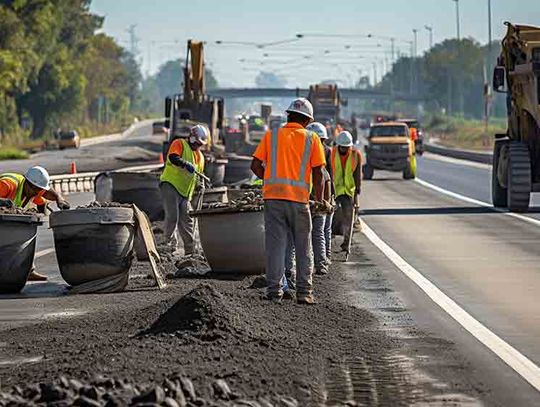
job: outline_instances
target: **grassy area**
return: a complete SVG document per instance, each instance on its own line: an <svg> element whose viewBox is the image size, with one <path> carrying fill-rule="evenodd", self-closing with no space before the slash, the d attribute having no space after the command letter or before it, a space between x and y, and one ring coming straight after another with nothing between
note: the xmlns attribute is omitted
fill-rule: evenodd
<svg viewBox="0 0 540 407"><path fill-rule="evenodd" d="M0 160L22 159L30 158L28 152L19 149L14 147L3 147L5 148L0 148Z"/></svg>
<svg viewBox="0 0 540 407"><path fill-rule="evenodd" d="M494 135L498 133L506 133L506 119L498 118L491 118L486 133L485 124L483 121L465 119L457 117L450 117L439 115L428 118L425 122L425 128L426 132L431 139L444 146L474 150L491 150L493 146Z"/></svg>

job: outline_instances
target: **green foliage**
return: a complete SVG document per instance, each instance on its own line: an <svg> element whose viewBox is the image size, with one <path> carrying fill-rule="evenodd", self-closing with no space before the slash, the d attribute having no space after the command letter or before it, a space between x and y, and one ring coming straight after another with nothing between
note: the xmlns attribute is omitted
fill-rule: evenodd
<svg viewBox="0 0 540 407"><path fill-rule="evenodd" d="M0 160L21 159L25 159L29 158L29 154L25 151L14 148L8 147L10 148L0 148Z"/></svg>
<svg viewBox="0 0 540 407"><path fill-rule="evenodd" d="M0 141L7 141L9 135L17 133L18 123L28 122L32 125L31 138L35 139L45 137L56 127L73 127L97 120L104 122L117 121L126 121L131 107L137 103L142 78L139 67L133 56L117 45L113 39L103 34L96 34L104 19L89 12L91 0L0 0Z"/></svg>
<svg viewBox="0 0 540 407"><path fill-rule="evenodd" d="M448 114L460 114L466 117L481 119L484 114L484 84L491 82L491 70L500 51L500 44L493 42L491 49L491 54L489 45L482 46L471 38L459 40L454 39L446 40L437 44L422 56L417 58L401 57L393 66L391 72L386 75L378 86L387 91L393 90L397 92L418 94L426 99L433 101L437 110L444 111ZM498 115L505 115L504 99L495 94L492 111Z"/></svg>

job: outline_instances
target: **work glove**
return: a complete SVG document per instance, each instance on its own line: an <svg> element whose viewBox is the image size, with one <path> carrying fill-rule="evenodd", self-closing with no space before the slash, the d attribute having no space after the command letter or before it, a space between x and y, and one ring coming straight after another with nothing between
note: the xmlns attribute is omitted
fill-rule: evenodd
<svg viewBox="0 0 540 407"><path fill-rule="evenodd" d="M0 199L0 207L5 208L13 208L13 206L14 206L12 201L8 199Z"/></svg>
<svg viewBox="0 0 540 407"><path fill-rule="evenodd" d="M70 209L70 205L67 201L63 200L59 200L58 202L57 200L57 205L60 210L68 210Z"/></svg>
<svg viewBox="0 0 540 407"><path fill-rule="evenodd" d="M192 174L195 172L195 168L192 164L187 161L183 159L178 155L177 154L173 154L169 156L169 159L173 165L177 166L184 169L190 173Z"/></svg>

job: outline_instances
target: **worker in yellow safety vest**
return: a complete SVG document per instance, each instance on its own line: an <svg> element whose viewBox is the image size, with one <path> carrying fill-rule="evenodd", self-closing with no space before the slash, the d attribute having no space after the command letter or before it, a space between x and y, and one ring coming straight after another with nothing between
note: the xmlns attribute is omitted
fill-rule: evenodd
<svg viewBox="0 0 540 407"><path fill-rule="evenodd" d="M162 195L165 213L164 240L176 250L178 242L175 231L179 234L183 242L184 254L191 255L194 251L194 234L193 219L188 215L191 208L190 202L193 196L197 183L197 172L201 174L204 170L204 157L200 149L208 143L209 130L201 124L191 127L188 139L177 139L172 142L168 152L164 170L160 179L160 187Z"/></svg>
<svg viewBox="0 0 540 407"><path fill-rule="evenodd" d="M71 208L69 204L59 193L50 188L50 177L47 171L38 165L27 170L25 175L14 173L6 173L0 174L0 208L14 208L28 209L34 204L39 212L44 214L46 206L46 201L53 201L57 203L58 208L62 210ZM27 281L46 281L47 277L35 271L35 266L33 264Z"/></svg>
<svg viewBox="0 0 540 407"><path fill-rule="evenodd" d="M352 135L347 131L342 131L336 138L336 146L333 147L331 158L333 174L333 178L336 200L337 210L341 212L342 225L344 239L340 249L349 255L354 220L359 206L359 197L361 193L361 179L362 157L360 151L354 149Z"/></svg>

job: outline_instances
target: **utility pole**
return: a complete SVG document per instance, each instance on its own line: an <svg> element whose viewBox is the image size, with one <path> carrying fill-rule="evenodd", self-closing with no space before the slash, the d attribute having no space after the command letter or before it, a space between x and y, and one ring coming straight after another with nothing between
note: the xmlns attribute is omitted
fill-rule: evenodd
<svg viewBox="0 0 540 407"><path fill-rule="evenodd" d="M433 27L428 25L425 25L425 29L429 32L429 44L430 50L433 46Z"/></svg>
<svg viewBox="0 0 540 407"><path fill-rule="evenodd" d="M134 58L135 58L138 53L138 43L139 39L136 37L135 30L136 26L137 25L133 24L128 27L127 31L130 36L130 51Z"/></svg>
<svg viewBox="0 0 540 407"><path fill-rule="evenodd" d="M492 46L492 15L491 4L491 0L488 0L488 47L490 52L490 56L491 56Z"/></svg>
<svg viewBox="0 0 540 407"><path fill-rule="evenodd" d="M457 36L457 40L459 41L461 37L460 34L460 21L459 4L459 0L451 0L455 2L456 6L456 20Z"/></svg>
<svg viewBox="0 0 540 407"><path fill-rule="evenodd" d="M395 38L391 37L393 38L390 38L391 44L391 54L392 64L396 63L395 62Z"/></svg>
<svg viewBox="0 0 540 407"><path fill-rule="evenodd" d="M414 43L413 47L414 51L413 57L417 58L417 39L418 29L413 29L414 39Z"/></svg>

